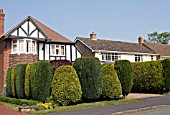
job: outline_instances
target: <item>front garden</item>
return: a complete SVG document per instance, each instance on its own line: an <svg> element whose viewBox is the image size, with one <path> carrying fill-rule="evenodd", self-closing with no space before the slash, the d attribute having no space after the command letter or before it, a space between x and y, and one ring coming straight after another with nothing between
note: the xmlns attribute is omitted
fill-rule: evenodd
<svg viewBox="0 0 170 115"><path fill-rule="evenodd" d="M86 108L99 106L112 105L116 103L134 102L136 100L128 100L124 99L130 92L151 93L162 93L170 91L170 71L169 73L170 65L170 59L166 59L162 61L155 61L145 62L131 63L126 60L122 60L116 61L114 65L112 64L101 64L98 58L79 58L75 60L73 66L70 61L65 60L43 61L39 61L34 63L22 64L18 64L17 66L8 68L6 85L3 91L3 96L0 97L0 101L15 104L21 106L29 106L36 105L41 111L35 113L43 113L59 111L72 110L82 108Z"/></svg>

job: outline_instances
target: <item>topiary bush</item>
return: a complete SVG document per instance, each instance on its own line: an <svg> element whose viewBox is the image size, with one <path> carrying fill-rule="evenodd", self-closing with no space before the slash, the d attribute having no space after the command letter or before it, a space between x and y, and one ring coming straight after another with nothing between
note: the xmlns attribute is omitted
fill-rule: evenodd
<svg viewBox="0 0 170 115"><path fill-rule="evenodd" d="M131 90L133 83L133 78L132 69L130 61L126 60L117 60L115 63L114 67L117 72L118 77L121 83L122 89L122 94L124 97L128 95Z"/></svg>
<svg viewBox="0 0 170 115"><path fill-rule="evenodd" d="M71 65L72 67L72 63L68 60L51 60L50 62L53 68L53 72L55 73L56 69L61 66L64 65Z"/></svg>
<svg viewBox="0 0 170 115"><path fill-rule="evenodd" d="M32 68L30 73L30 77L31 93L32 99L35 100L43 101L44 102L46 98L48 98L50 95L51 81L52 83L53 72L52 67L49 61L39 61L37 62L36 62L32 64Z"/></svg>
<svg viewBox="0 0 170 115"><path fill-rule="evenodd" d="M165 59L161 61L163 68L163 76L165 80L164 79L165 87L165 91L168 92L170 91L170 59Z"/></svg>
<svg viewBox="0 0 170 115"><path fill-rule="evenodd" d="M26 67L25 76L24 89L25 87L25 95L27 99L31 98L30 91L30 74L32 66L32 63L28 63Z"/></svg>
<svg viewBox="0 0 170 115"><path fill-rule="evenodd" d="M12 95L11 88L11 74L12 68L10 66L7 71L6 82L6 96L9 97Z"/></svg>
<svg viewBox="0 0 170 115"><path fill-rule="evenodd" d="M77 73L80 80L81 85L82 89L82 98L84 101L93 100L99 99L100 95L101 97L102 91L103 77L101 75L101 64L98 58L92 57L87 57L85 58L77 58L74 63L73 67L74 67Z"/></svg>
<svg viewBox="0 0 170 115"><path fill-rule="evenodd" d="M164 80L162 73L163 69L162 65L160 61L151 61L147 62L144 62L132 63L133 72L134 80L134 84L132 90L133 92L148 93L161 93L163 92Z"/></svg>
<svg viewBox="0 0 170 115"><path fill-rule="evenodd" d="M17 98L21 98L20 99L25 97L24 93L25 94L24 88L25 76L25 72L27 64L18 64L17 66L16 64L15 73L15 80L16 94Z"/></svg>
<svg viewBox="0 0 170 115"><path fill-rule="evenodd" d="M111 99L118 98L121 94L122 96L122 89L121 84L118 78L116 71L114 69L114 65L112 64L104 64L103 63L102 68L103 83L102 96L105 98Z"/></svg>
<svg viewBox="0 0 170 115"><path fill-rule="evenodd" d="M53 78L52 85L52 94L54 101L62 105L67 105L71 103L74 103L81 100L82 93L81 89L81 85L80 84L79 79L74 68L72 66L66 65L68 66L61 66L57 69Z"/></svg>
<svg viewBox="0 0 170 115"><path fill-rule="evenodd" d="M15 67L12 67L11 78L11 91L12 97L15 97L16 96L15 89Z"/></svg>

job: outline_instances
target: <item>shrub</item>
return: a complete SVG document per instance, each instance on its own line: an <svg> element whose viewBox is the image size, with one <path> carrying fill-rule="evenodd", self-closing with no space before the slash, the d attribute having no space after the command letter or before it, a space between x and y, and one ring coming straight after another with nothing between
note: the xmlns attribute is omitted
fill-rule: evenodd
<svg viewBox="0 0 170 115"><path fill-rule="evenodd" d="M19 98L24 98L25 97L24 94L25 91L24 90L25 74L26 65L28 64L18 64L17 66L16 64L15 73L15 82L16 92L16 96Z"/></svg>
<svg viewBox="0 0 170 115"><path fill-rule="evenodd" d="M120 82L117 75L116 71L114 69L114 65L112 64L104 64L103 63L102 68L103 84L102 95L105 99L106 98L112 99L116 97L119 97L122 93L121 83Z"/></svg>
<svg viewBox="0 0 170 115"><path fill-rule="evenodd" d="M126 60L117 60L115 63L115 69L117 72L117 74L121 83L122 89L122 93L124 97L128 95L131 90L133 83L132 69L130 61Z"/></svg>
<svg viewBox="0 0 170 115"><path fill-rule="evenodd" d="M133 72L134 80L134 84L132 90L134 92L151 93L161 93L163 91L164 79L162 75L162 71L163 69L161 64L160 61L151 61L149 62L144 62L132 63Z"/></svg>
<svg viewBox="0 0 170 115"><path fill-rule="evenodd" d="M8 97L0 96L0 101L2 102L6 102L19 105L26 104L30 106L33 105L35 105L40 102L38 101L31 100L21 99L12 98Z"/></svg>
<svg viewBox="0 0 170 115"><path fill-rule="evenodd" d="M31 93L32 99L35 100L43 101L44 102L46 98L48 98L50 95L50 91L52 79L53 74L52 72L52 68L51 64L47 61L38 61L40 62L36 62L32 64L32 68L30 73L30 77Z"/></svg>
<svg viewBox="0 0 170 115"><path fill-rule="evenodd" d="M53 78L52 85L52 94L54 101L62 105L67 105L71 103L74 103L80 100L81 100L82 93L81 88L80 82L75 70L72 66L66 65L68 66L61 66L57 69Z"/></svg>
<svg viewBox="0 0 170 115"><path fill-rule="evenodd" d="M2 94L2 96L7 96L7 90L6 92L7 87L6 89L6 83L3 87Z"/></svg>
<svg viewBox="0 0 170 115"><path fill-rule="evenodd" d="M50 62L53 68L53 72L55 73L56 69L61 66L64 65L71 65L72 67L72 63L70 61L66 60L51 60Z"/></svg>
<svg viewBox="0 0 170 115"><path fill-rule="evenodd" d="M30 93L30 75L32 65L31 67L32 64L30 63L28 63L26 67L25 76L25 84L24 82L25 94L25 95L28 100L31 96Z"/></svg>
<svg viewBox="0 0 170 115"><path fill-rule="evenodd" d="M100 98L98 97L100 97L102 93L102 89L103 79L101 75L101 64L98 58L92 57L88 57L86 58L77 58L74 63L74 65L73 65L77 73L80 80L83 95L82 95L84 100L95 100Z"/></svg>
<svg viewBox="0 0 170 115"><path fill-rule="evenodd" d="M11 92L11 74L12 68L10 66L7 71L6 82L6 96L10 97L12 95Z"/></svg>
<svg viewBox="0 0 170 115"><path fill-rule="evenodd" d="M165 81L165 89L168 93L170 90L170 59L165 59L161 61L163 68L163 76L165 80L164 83Z"/></svg>
<svg viewBox="0 0 170 115"><path fill-rule="evenodd" d="M15 92L15 67L12 67L11 78L11 91L12 97L15 97L16 93Z"/></svg>

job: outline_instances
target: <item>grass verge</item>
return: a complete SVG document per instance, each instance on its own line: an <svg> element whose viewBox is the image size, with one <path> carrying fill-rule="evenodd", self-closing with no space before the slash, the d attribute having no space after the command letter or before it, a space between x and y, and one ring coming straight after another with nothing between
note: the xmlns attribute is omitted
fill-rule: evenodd
<svg viewBox="0 0 170 115"><path fill-rule="evenodd" d="M79 104L75 105L67 106L59 106L54 109L49 109L37 111L30 111L27 113L34 114L42 114L55 112L59 112L73 110L84 109L97 107L104 106L114 105L126 103L136 102L140 102L138 100L130 99L126 99L122 100L118 100L102 101L98 102L84 103ZM2 104L16 110L18 109L16 108L20 106L18 105L12 104L10 103L0 102L0 104Z"/></svg>

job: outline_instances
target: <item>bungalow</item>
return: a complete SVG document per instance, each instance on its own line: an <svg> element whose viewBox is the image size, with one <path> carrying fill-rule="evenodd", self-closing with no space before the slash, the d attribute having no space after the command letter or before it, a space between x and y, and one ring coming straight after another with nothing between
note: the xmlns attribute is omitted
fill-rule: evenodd
<svg viewBox="0 0 170 115"><path fill-rule="evenodd" d="M128 60L132 62L145 61L149 61L158 59L156 58L158 54L151 50L137 43L124 42L120 41L104 40L98 39L96 38L96 34L93 32L94 33L90 34L90 38L77 37L75 40L76 46L78 47L82 54L82 57L97 57L100 59L101 63L114 63L114 61L119 60ZM140 43L142 39L139 36L138 42Z"/></svg>
<svg viewBox="0 0 170 115"><path fill-rule="evenodd" d="M147 42L143 42L143 40L141 37L141 43L140 44L149 49L153 51L158 54L160 55L157 55L157 60L161 59L170 58L170 45L166 44L155 43Z"/></svg>
<svg viewBox="0 0 170 115"><path fill-rule="evenodd" d="M4 84L6 80L6 76L7 70L9 66L14 66L17 64L23 63L34 62L40 60L59 60L59 59L63 60L67 60L74 61L77 57L81 57L81 55L78 49L76 48L75 43L46 26L37 20L30 16L27 17L20 22L18 24L5 34L4 33L4 20L5 14L4 14L2 9L0 9L0 95Z"/></svg>

